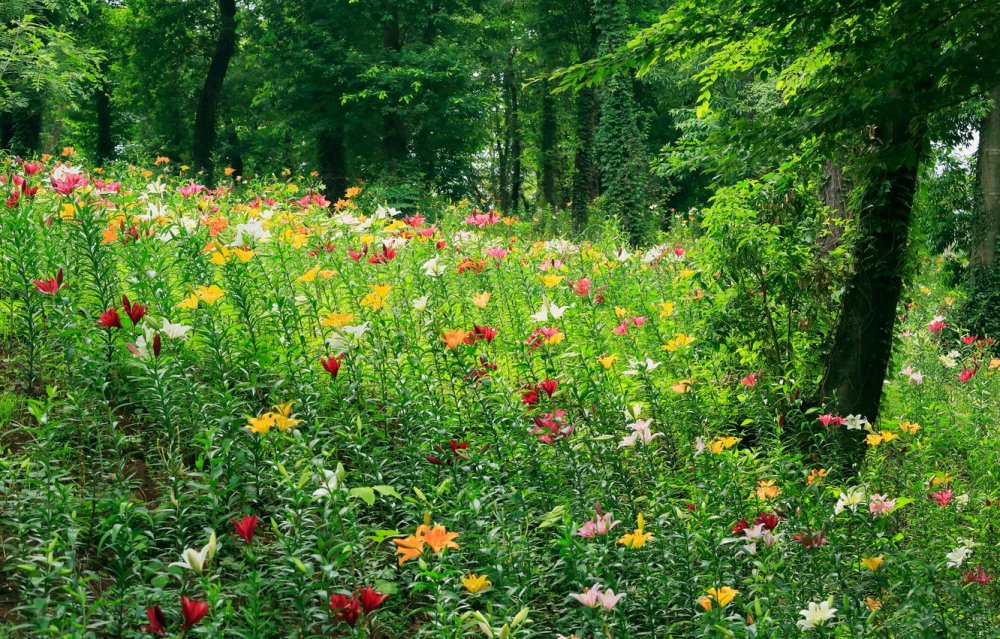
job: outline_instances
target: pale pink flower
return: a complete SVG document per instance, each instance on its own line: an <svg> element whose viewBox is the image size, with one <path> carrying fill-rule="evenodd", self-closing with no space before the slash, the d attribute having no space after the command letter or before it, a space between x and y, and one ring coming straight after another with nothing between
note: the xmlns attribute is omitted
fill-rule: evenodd
<svg viewBox="0 0 1000 639"><path fill-rule="evenodd" d="M870 512L877 516L881 516L889 513L896 507L896 499L889 499L887 495L881 494L873 495L869 506Z"/></svg>

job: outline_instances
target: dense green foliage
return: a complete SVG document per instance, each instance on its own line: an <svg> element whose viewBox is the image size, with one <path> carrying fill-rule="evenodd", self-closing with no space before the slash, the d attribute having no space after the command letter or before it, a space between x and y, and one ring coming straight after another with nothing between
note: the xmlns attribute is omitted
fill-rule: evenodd
<svg viewBox="0 0 1000 639"><path fill-rule="evenodd" d="M889 379L883 418L874 426L853 415L845 424L804 404L817 380L780 371L808 371L829 322L849 253L802 239L823 234L825 219L794 216L794 225L759 215L778 176L723 191L701 225L676 219L672 234L650 249L634 253L611 227L584 243L536 237L532 221L480 213L464 202L405 218L379 204L377 195L355 188L335 207L316 194L311 179L223 181L216 190L201 189L166 165L88 175L77 165L53 162L47 166L6 165L36 192L6 210L1 228L4 359L12 364L3 386L0 537L3 627L15 636L128 637L156 634L159 606L167 633L212 637L605 637L992 636L997 624L997 484L999 359L990 359L988 341L965 337L950 317L962 298L945 283L950 256L915 255L916 280L896 329L900 345ZM867 442L868 460L856 475L837 460L836 433L856 426ZM389 597L358 620L345 606L366 585ZM586 589L596 582L625 597L589 608ZM815 210L808 181L787 212ZM239 519L258 516L253 535Z"/></svg>

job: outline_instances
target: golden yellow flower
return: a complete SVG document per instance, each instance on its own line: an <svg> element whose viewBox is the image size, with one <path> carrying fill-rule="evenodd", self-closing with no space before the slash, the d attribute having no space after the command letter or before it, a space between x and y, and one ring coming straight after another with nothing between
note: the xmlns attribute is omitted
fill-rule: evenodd
<svg viewBox="0 0 1000 639"><path fill-rule="evenodd" d="M706 591L708 595L718 603L720 607L725 607L731 603L739 593L739 591L729 586L723 586L718 588L710 588Z"/></svg>
<svg viewBox="0 0 1000 639"><path fill-rule="evenodd" d="M882 602L870 596L865 599L864 603L872 612L882 609Z"/></svg>
<svg viewBox="0 0 1000 639"><path fill-rule="evenodd" d="M257 417L250 418L247 425L245 427L255 434L266 435L275 424L274 414L270 412L267 412Z"/></svg>
<svg viewBox="0 0 1000 639"><path fill-rule="evenodd" d="M729 436L717 438L707 444L707 448L714 454L718 454L734 446L743 439L739 437Z"/></svg>
<svg viewBox="0 0 1000 639"><path fill-rule="evenodd" d="M627 309L623 307L617 306L615 308L615 312L617 317L621 318L625 317L628 313Z"/></svg>
<svg viewBox="0 0 1000 639"><path fill-rule="evenodd" d="M565 335L562 332L558 331L557 332L548 337L545 338L544 343L547 345L556 345L560 343L565 339Z"/></svg>
<svg viewBox="0 0 1000 639"><path fill-rule="evenodd" d="M373 243L376 239L374 235L370 233L366 233L360 237L360 242L363 244L369 244Z"/></svg>
<svg viewBox="0 0 1000 639"><path fill-rule="evenodd" d="M196 293L192 293L178 304L177 307L183 309L191 310L197 308L199 302L199 298Z"/></svg>
<svg viewBox="0 0 1000 639"><path fill-rule="evenodd" d="M492 583L487 576L474 573L471 573L461 578L461 582L469 594L477 594L488 590L492 587Z"/></svg>
<svg viewBox="0 0 1000 639"><path fill-rule="evenodd" d="M949 473L945 473L943 474L937 474L932 477L931 482L932 486L937 486L943 484L950 483L954 480L953 476Z"/></svg>
<svg viewBox="0 0 1000 639"><path fill-rule="evenodd" d="M215 284L208 286L200 286L195 291L199 300L204 302L207 304L212 305L226 293L226 291Z"/></svg>
<svg viewBox="0 0 1000 639"><path fill-rule="evenodd" d="M637 517L637 527L635 531L624 535L618 540L618 544L623 545L629 548L636 549L642 548L648 541L654 538L653 534L644 532L644 527L645 523L643 514L640 512Z"/></svg>
<svg viewBox="0 0 1000 639"><path fill-rule="evenodd" d="M884 438L882 434L878 433L871 433L866 436L865 440L868 445L873 446L877 446L883 442Z"/></svg>
<svg viewBox="0 0 1000 639"><path fill-rule="evenodd" d="M556 286L565 278L559 275L553 274L548 274L546 275L539 275L538 278L541 283L547 288L551 288Z"/></svg>
<svg viewBox="0 0 1000 639"><path fill-rule="evenodd" d="M355 187L350 187L346 190L345 195L345 199L351 199L359 195L362 191L362 187L354 186Z"/></svg>
<svg viewBox="0 0 1000 639"><path fill-rule="evenodd" d="M685 346L689 345L695 341L695 337L682 333L678 333L675 337L671 339L663 346L661 348L670 352L674 352Z"/></svg>
<svg viewBox="0 0 1000 639"><path fill-rule="evenodd" d="M316 265L297 278L297 281L301 283L310 283L314 281L317 275L321 269L321 265Z"/></svg>
<svg viewBox="0 0 1000 639"><path fill-rule="evenodd" d="M246 263L255 255L255 251L250 249L234 249L233 252L242 263Z"/></svg>
<svg viewBox="0 0 1000 639"><path fill-rule="evenodd" d="M877 571L884 562L884 556L880 555L875 557L863 557L860 562L861 567L873 572Z"/></svg>
<svg viewBox="0 0 1000 639"><path fill-rule="evenodd" d="M347 313L332 312L324 318L320 322L323 327L341 328L351 323L355 315Z"/></svg>
<svg viewBox="0 0 1000 639"><path fill-rule="evenodd" d="M60 217L63 221L68 222L72 221L75 217L75 207L73 203L65 203L61 208L59 213Z"/></svg>
<svg viewBox="0 0 1000 639"><path fill-rule="evenodd" d="M669 317L673 315L675 311L675 306L673 302L661 302L659 306L659 314L660 318L664 318Z"/></svg>
<svg viewBox="0 0 1000 639"><path fill-rule="evenodd" d="M598 357L598 361L604 369L610 369L614 363L617 359L617 355L613 354L601 357Z"/></svg>
<svg viewBox="0 0 1000 639"><path fill-rule="evenodd" d="M235 168L231 167L225 167L224 172L225 176L230 176L234 174L235 172Z"/></svg>

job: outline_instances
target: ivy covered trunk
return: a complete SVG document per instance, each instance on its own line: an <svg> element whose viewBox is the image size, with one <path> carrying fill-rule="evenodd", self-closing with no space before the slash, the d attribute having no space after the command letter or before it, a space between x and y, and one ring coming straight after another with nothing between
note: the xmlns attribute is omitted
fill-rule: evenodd
<svg viewBox="0 0 1000 639"><path fill-rule="evenodd" d="M199 97L195 118L192 162L196 170L204 173L207 183L213 183L214 169L212 157L216 135L216 116L224 82L228 67L236 47L236 7L235 0L219 0L220 24L216 45L205 81Z"/></svg>
<svg viewBox="0 0 1000 639"><path fill-rule="evenodd" d="M855 265L842 299L842 310L834 335L821 388L822 398L840 415L861 415L873 423L878 417L883 387L890 361L897 308L904 282L903 271L923 141L910 128L910 120L901 118L877 128L876 134L881 140L880 165L872 171L868 188L870 196L858 214L858 238L855 250ZM842 430L836 435L848 463L860 463L865 453L864 432Z"/></svg>
<svg viewBox="0 0 1000 639"><path fill-rule="evenodd" d="M1000 266L997 262L997 241L1000 234L1000 86L992 88L989 96L994 104L981 123L979 133L979 148L977 156L977 192L978 198L969 254L970 260L969 276L970 294L964 313L969 329L980 334L1000 335L1000 313L997 309L1000 304Z"/></svg>

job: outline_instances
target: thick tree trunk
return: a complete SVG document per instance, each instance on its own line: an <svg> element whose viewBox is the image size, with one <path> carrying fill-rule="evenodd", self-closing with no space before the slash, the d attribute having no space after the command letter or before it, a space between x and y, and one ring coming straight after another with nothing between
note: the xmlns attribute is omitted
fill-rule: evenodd
<svg viewBox="0 0 1000 639"><path fill-rule="evenodd" d="M970 275L972 287L976 289L978 278L990 281L997 267L996 255L997 239L1000 234L1000 86L993 88L989 94L993 104L991 110L981 123L977 167L979 198L978 220L973 233L970 251Z"/></svg>
<svg viewBox="0 0 1000 639"><path fill-rule="evenodd" d="M877 134L882 140L885 167L872 176L871 190L873 201L858 213L859 237L856 248L855 267L842 300L842 309L827 362L827 367L821 386L822 397L841 415L856 414L874 422L878 416L883 387L890 359L897 308L903 285L903 269L919 166L919 161L901 159L917 148L916 157L923 157L923 140L911 131L907 120L901 119L878 128ZM848 463L860 463L865 451L864 432L841 430L838 435Z"/></svg>
<svg viewBox="0 0 1000 639"><path fill-rule="evenodd" d="M106 63L102 63L100 67L101 78L97 85L95 93L95 105L97 130L96 143L96 162L99 167L113 159L115 150L112 134L112 118L110 94L111 88L106 79L107 67Z"/></svg>
<svg viewBox="0 0 1000 639"><path fill-rule="evenodd" d="M555 206L557 201L556 190L556 167L557 155L556 140L557 126L555 108L555 99L550 90L547 78L543 78L540 84L541 96L540 133L541 178L543 203L548 206Z"/></svg>
<svg viewBox="0 0 1000 639"><path fill-rule="evenodd" d="M343 133L339 125L321 130L317 138L317 152L321 178L326 187L326 196L332 200L343 197L347 187L347 166Z"/></svg>
<svg viewBox="0 0 1000 639"><path fill-rule="evenodd" d="M2 143L0 147L19 155L31 156L41 152L44 103L42 96L36 93L31 93L27 98L27 103L23 106L0 114L0 136Z"/></svg>
<svg viewBox="0 0 1000 639"><path fill-rule="evenodd" d="M220 16L220 27L216 44L205 82L201 91L197 107L194 128L194 141L192 162L195 170L204 173L206 182L212 184L214 177L213 154L216 136L216 116L224 82L230 61L235 51L237 39L235 18L236 12L235 0L218 0Z"/></svg>

